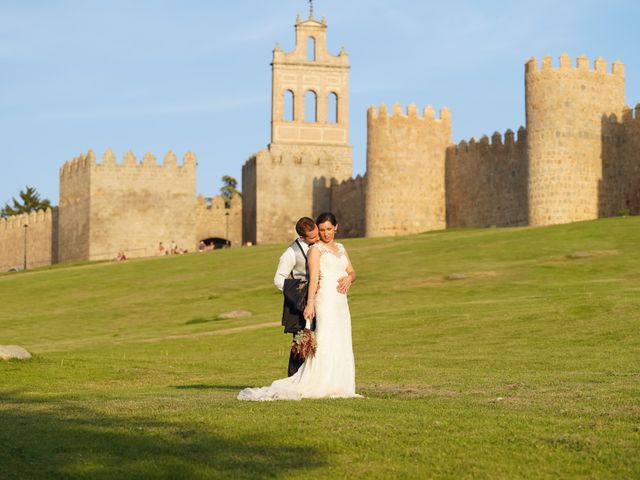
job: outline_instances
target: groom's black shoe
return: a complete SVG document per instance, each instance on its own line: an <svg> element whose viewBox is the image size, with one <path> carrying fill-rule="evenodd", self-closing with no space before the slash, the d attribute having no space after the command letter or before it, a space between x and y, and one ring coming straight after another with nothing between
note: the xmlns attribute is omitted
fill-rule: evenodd
<svg viewBox="0 0 640 480"><path fill-rule="evenodd" d="M303 363L304 363L304 359L297 355L292 352L291 352L289 357L288 374L289 377L294 375L298 370Z"/></svg>

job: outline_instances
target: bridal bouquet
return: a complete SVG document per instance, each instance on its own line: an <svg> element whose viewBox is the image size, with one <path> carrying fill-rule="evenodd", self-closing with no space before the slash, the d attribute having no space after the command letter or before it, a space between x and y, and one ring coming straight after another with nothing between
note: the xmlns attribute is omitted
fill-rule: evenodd
<svg viewBox="0 0 640 480"><path fill-rule="evenodd" d="M291 347L293 353L301 358L305 359L314 356L317 348L317 343L315 333L311 330L306 328L298 332L294 335Z"/></svg>

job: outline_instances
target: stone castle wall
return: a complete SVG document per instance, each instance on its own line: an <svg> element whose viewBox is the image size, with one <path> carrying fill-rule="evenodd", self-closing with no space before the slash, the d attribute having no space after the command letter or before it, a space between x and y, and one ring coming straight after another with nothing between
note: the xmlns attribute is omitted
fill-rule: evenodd
<svg viewBox="0 0 640 480"><path fill-rule="evenodd" d="M609 74L605 60L598 58L594 63L594 68L590 70L586 56L579 57L574 68L568 55L561 55L559 67L553 67L550 56L543 57L540 68L534 57L525 65L526 108L529 175L528 181L529 201L529 225L544 225L592 219L612 214L616 201L606 196L607 188L602 189L603 170L606 166L604 137L611 134L604 119L613 114L620 119L624 108L624 66L618 62L614 63Z"/></svg>
<svg viewBox="0 0 640 480"><path fill-rule="evenodd" d="M365 219L366 191L367 185L366 178L359 175L354 178L340 182L333 182L331 189L331 202L330 209L337 218L339 225L337 236L341 238L364 237L366 232Z"/></svg>
<svg viewBox="0 0 640 480"><path fill-rule="evenodd" d="M118 252L124 252L130 257L150 256L157 253L159 241L166 246L175 241L179 248L192 251L196 248L195 175L196 157L191 153L186 154L182 165L178 165L175 154L168 152L162 165L158 165L155 157L148 152L139 164L132 152L126 153L122 164L117 163L113 151L109 150L103 156L101 163L96 163L95 156L92 152L66 163L61 170L60 227L60 239L61 261L86 259L95 260L115 258Z"/></svg>
<svg viewBox="0 0 640 480"><path fill-rule="evenodd" d="M619 148L623 161L624 169L624 189L626 193L621 209L629 212L635 215L640 215L640 104L637 104L634 110L628 109L623 117L623 129L624 141Z"/></svg>
<svg viewBox="0 0 640 480"><path fill-rule="evenodd" d="M6 219L0 219L0 272L4 272L14 268L20 269L24 268L25 252L25 238L26 240L26 252L27 268L34 268L49 265L55 261L55 244L54 239L56 232L55 226L56 214L55 209L48 209L35 212L13 216Z"/></svg>
<svg viewBox="0 0 640 480"><path fill-rule="evenodd" d="M214 197L209 205L202 195L201 195L197 197L196 206L196 238L198 241L210 238L222 238L230 241L231 246L238 246L242 245L242 200L240 196L236 194L232 199L228 209L225 205L225 200L220 194Z"/></svg>
<svg viewBox="0 0 640 480"><path fill-rule="evenodd" d="M351 147L309 146L303 147L293 146L271 145L269 149L260 151L246 163L243 170L244 241L256 244L286 242L291 241L296 235L294 227L298 219L303 216L315 216L331 207L331 181L342 181L350 178L352 173Z"/></svg>
<svg viewBox="0 0 640 480"><path fill-rule="evenodd" d="M373 106L368 111L366 219L366 236L402 235L436 229L446 228L445 203L445 169L446 149L451 143L451 118L448 109L442 109L438 120L431 107L425 107L423 117L419 116L416 105L410 105L405 115L400 105L395 104L392 115L388 115L386 106L381 105L378 111Z"/></svg>
<svg viewBox="0 0 640 480"><path fill-rule="evenodd" d="M505 133L504 138L497 132L492 135L490 144L488 137L483 136L478 143L474 138L469 142L464 141L447 149L446 178L447 227L476 227L526 225L528 212L526 138L526 130L522 127L518 132L517 141L511 129Z"/></svg>

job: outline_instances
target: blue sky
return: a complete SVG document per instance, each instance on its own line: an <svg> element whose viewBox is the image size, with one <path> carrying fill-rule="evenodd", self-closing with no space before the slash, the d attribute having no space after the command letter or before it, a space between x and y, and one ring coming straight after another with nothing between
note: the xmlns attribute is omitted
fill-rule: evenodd
<svg viewBox="0 0 640 480"><path fill-rule="evenodd" d="M270 143L270 60L276 41L286 50L293 48L295 13L308 14L305 0L126 0L0 0L0 147L2 154L0 177L0 207L28 183L58 204L58 170L64 161L92 148L99 158L111 146L120 159L129 148L140 158L149 150L161 159L170 148L180 157L190 149L198 156L198 192L209 196L219 191L221 176L229 174L240 180L242 164L250 155ZM316 0L316 17L325 16L328 24L328 48L336 54L344 44L351 61L351 143L354 148L354 175L366 171L366 108L372 104L400 102L451 108L455 141L524 125L524 62L532 56L552 55L556 64L559 54L602 56L610 63L619 58L625 64L627 104L640 103L640 2L618 0L596 1L522 1Z"/></svg>

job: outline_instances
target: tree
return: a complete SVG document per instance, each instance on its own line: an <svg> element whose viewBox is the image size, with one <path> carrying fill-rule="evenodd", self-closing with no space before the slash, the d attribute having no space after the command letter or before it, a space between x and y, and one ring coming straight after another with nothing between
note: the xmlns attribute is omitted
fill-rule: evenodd
<svg viewBox="0 0 640 480"><path fill-rule="evenodd" d="M234 195L242 195L236 188L238 183L236 179L230 176L226 175L222 177L223 186L220 190L222 196L225 200L225 207L229 209L231 200Z"/></svg>
<svg viewBox="0 0 640 480"><path fill-rule="evenodd" d="M19 194L20 200L19 202L15 197L12 198L13 206L11 206L7 202L0 212L0 217L6 218L7 217L17 215L24 213L30 213L34 211L50 209L50 201L47 199L40 199L40 196L35 188L33 187L26 186L24 192L22 189Z"/></svg>

